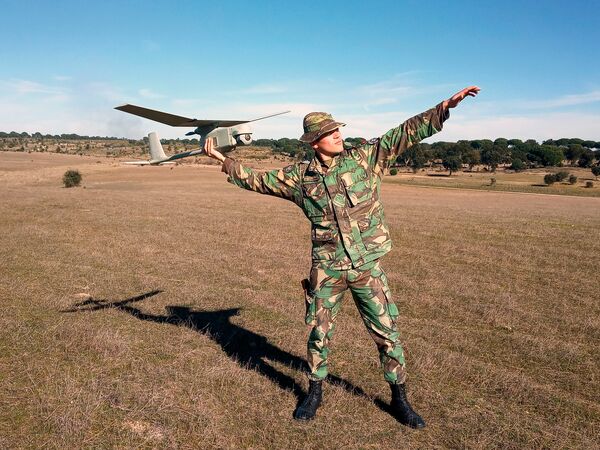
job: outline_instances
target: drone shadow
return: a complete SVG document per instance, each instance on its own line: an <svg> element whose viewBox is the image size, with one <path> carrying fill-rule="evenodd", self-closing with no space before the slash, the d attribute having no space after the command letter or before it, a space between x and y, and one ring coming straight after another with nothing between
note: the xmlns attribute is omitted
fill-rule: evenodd
<svg viewBox="0 0 600 450"><path fill-rule="evenodd" d="M227 356L244 368L255 371L268 378L282 389L292 391L297 399L297 406L306 394L301 385L292 377L276 369L268 362L277 362L297 371L304 371L306 367L305 360L270 343L266 337L231 322L232 317L239 315L241 308L234 308L218 310L193 310L189 307L172 305L166 307L166 315L148 314L131 305L161 293L161 290L155 290L137 296L118 301L98 300L91 298L76 304L61 313L96 311L107 309L115 309L129 314L139 320L190 328L218 343ZM360 388L340 377L329 375L326 382L339 387L352 394L370 400L383 411L393 415L389 405L378 398L373 399Z"/></svg>

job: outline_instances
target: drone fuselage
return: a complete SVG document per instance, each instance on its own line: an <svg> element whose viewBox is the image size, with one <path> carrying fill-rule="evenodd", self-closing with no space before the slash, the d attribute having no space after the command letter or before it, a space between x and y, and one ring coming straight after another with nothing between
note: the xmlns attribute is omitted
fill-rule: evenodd
<svg viewBox="0 0 600 450"><path fill-rule="evenodd" d="M214 149L222 153L226 153L234 149L239 145L249 145L252 141L252 131L250 125L246 123L228 127L218 127L207 133L201 133L202 130L196 130L203 135L200 141L200 148L203 148L204 144L207 139L214 139L213 143Z"/></svg>

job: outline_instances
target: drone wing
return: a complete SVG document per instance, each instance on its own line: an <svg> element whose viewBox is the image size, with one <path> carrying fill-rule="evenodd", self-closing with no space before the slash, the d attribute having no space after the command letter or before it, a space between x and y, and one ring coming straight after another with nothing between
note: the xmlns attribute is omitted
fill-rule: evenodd
<svg viewBox="0 0 600 450"><path fill-rule="evenodd" d="M260 120L287 113L291 111L286 111L250 120L200 120L176 115L129 104L116 107L115 109L175 127L210 127L214 128L219 127L227 127Z"/></svg>
<svg viewBox="0 0 600 450"><path fill-rule="evenodd" d="M201 120L175 115L130 104L126 104L115 108L115 109L175 127L203 127L207 126L218 127L227 127L249 122L248 120Z"/></svg>

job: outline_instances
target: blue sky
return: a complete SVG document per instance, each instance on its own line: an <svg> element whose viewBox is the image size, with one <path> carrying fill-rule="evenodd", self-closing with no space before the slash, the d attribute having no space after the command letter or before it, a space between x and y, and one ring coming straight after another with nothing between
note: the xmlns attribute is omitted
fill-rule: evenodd
<svg viewBox="0 0 600 450"><path fill-rule="evenodd" d="M293 113L254 124L255 137L299 137L303 115L314 110L328 111L347 124L344 135L373 137L446 98L463 87L475 84L483 88L477 99L468 99L453 111L443 131L430 141L506 137L543 139L569 137L600 140L600 1L385 1L221 2L57 1L1 0L2 24L0 28L0 130L121 136L137 138L156 130L163 137L182 137L187 129L170 128L114 110L113 107L127 102L201 119L249 119L288 109Z"/></svg>

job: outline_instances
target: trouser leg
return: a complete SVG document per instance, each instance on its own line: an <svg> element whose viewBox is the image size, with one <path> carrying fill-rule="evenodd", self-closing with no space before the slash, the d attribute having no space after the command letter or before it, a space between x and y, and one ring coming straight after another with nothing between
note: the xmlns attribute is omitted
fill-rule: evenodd
<svg viewBox="0 0 600 450"><path fill-rule="evenodd" d="M399 334L396 321L398 316L398 310L391 297L387 278L378 260L358 270L351 270L348 274L348 284L363 321L369 333L377 345L383 369L385 380L391 383L404 383L406 379L404 352L399 341Z"/></svg>
<svg viewBox="0 0 600 450"><path fill-rule="evenodd" d="M340 310L344 293L347 287L345 274L341 271L312 267L310 276L309 287L307 294L307 312L306 323L312 325L307 344L307 360L309 368L309 379L316 381L325 379L328 374L328 367L329 343L333 337L336 317Z"/></svg>

